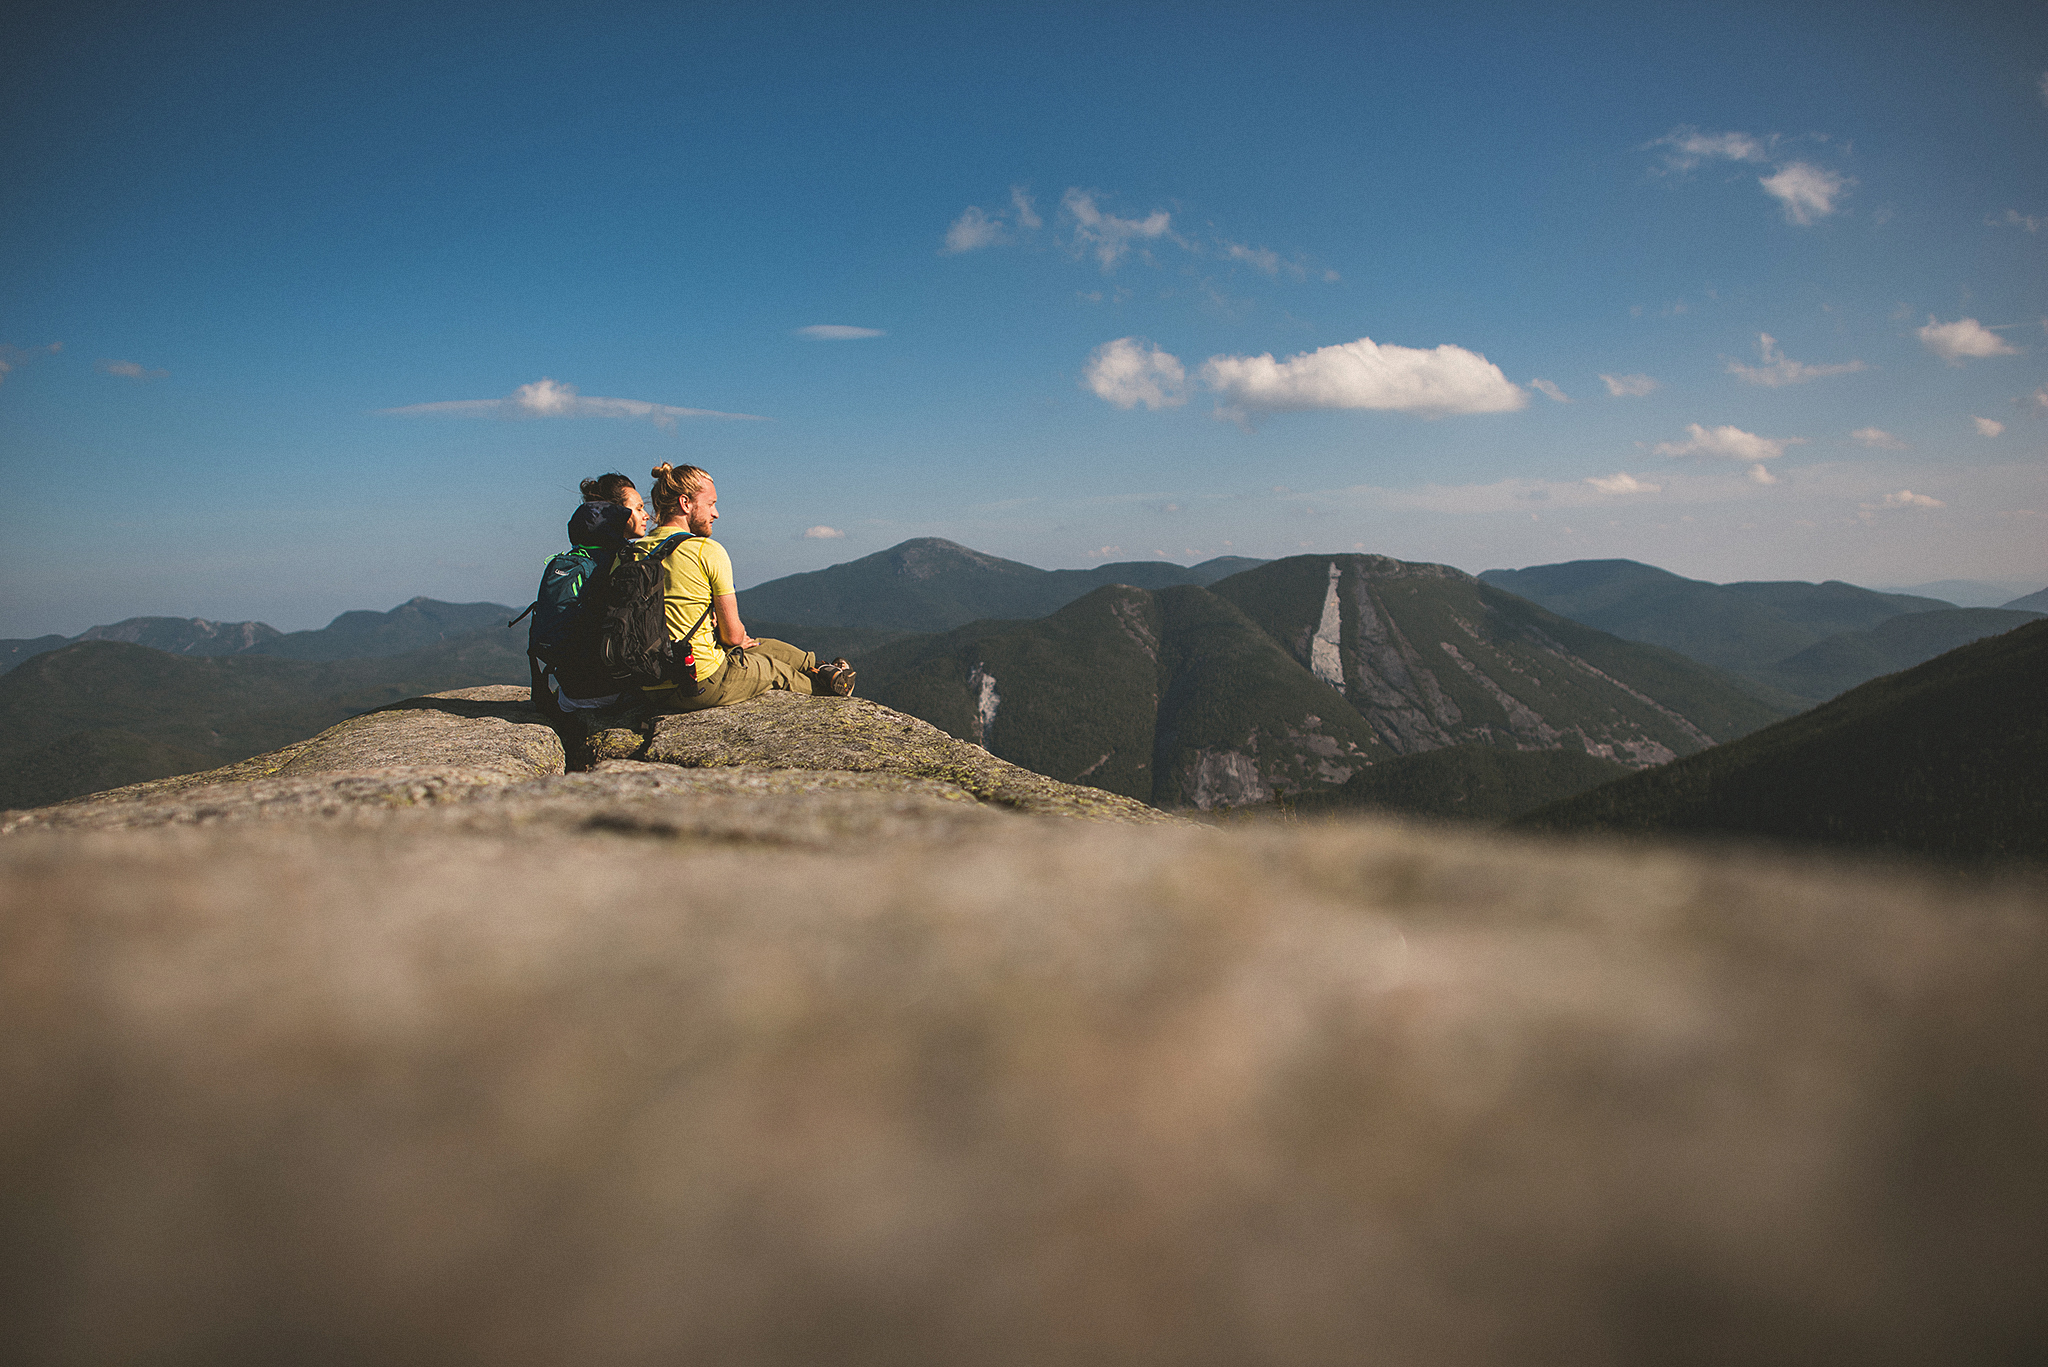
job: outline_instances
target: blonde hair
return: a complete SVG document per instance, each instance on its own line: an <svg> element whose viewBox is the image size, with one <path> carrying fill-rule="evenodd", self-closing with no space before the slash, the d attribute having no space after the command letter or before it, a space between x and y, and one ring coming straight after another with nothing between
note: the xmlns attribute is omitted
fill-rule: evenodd
<svg viewBox="0 0 2048 1367"><path fill-rule="evenodd" d="M659 520L667 521L682 504L712 482L711 476L703 469L690 465L674 466L664 463L651 469L649 495Z"/></svg>

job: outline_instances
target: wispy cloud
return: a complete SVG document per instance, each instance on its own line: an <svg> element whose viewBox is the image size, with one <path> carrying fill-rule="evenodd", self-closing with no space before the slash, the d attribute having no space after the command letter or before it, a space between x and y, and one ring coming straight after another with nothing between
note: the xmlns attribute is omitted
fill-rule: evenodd
<svg viewBox="0 0 2048 1367"><path fill-rule="evenodd" d="M1000 217L993 217L977 206L970 206L948 227L941 250L949 254L959 254L998 244L1007 240Z"/></svg>
<svg viewBox="0 0 2048 1367"><path fill-rule="evenodd" d="M822 324L817 324L795 329L794 335L813 340L838 341L868 339L887 335L885 330L858 326Z"/></svg>
<svg viewBox="0 0 2048 1367"><path fill-rule="evenodd" d="M1662 174L1685 175L1706 162L1720 161L1755 164L1773 160L1781 139L1776 133L1759 138L1742 132L1709 133L1687 124L1643 146L1647 149L1662 149ZM1836 212L1841 199L1855 183L1853 179L1803 160L1779 164L1772 174L1758 178L1761 188L1778 200L1789 222L1807 227Z"/></svg>
<svg viewBox="0 0 2048 1367"><path fill-rule="evenodd" d="M1618 472L1611 476L1587 478L1584 482L1603 493L1614 494L1654 493L1661 491L1661 484L1644 482L1625 472Z"/></svg>
<svg viewBox="0 0 2048 1367"><path fill-rule="evenodd" d="M1707 160L1724 160L1742 162L1760 162L1766 159L1768 142L1740 132L1706 133L1691 125L1683 125L1661 138L1645 144L1646 148L1663 148L1664 169L1668 172L1686 173Z"/></svg>
<svg viewBox="0 0 2048 1367"><path fill-rule="evenodd" d="M1872 449L1903 450L1908 444L1885 430L1873 426L1853 430L1850 437L1859 444Z"/></svg>
<svg viewBox="0 0 2048 1367"><path fill-rule="evenodd" d="M511 395L497 399L441 401L376 410L380 415L413 416L495 417L519 419L566 417L597 417L642 419L662 428L672 427L679 418L705 418L739 420L766 420L760 416L659 404L640 400L579 395L575 386L545 378L519 387Z"/></svg>
<svg viewBox="0 0 2048 1367"><path fill-rule="evenodd" d="M1825 377L1858 372L1866 368L1861 360L1825 365L1808 365L1783 356L1771 334L1759 333L1760 366L1750 366L1738 361L1728 360L1726 370L1748 383L1775 388Z"/></svg>
<svg viewBox="0 0 2048 1367"><path fill-rule="evenodd" d="M1011 191L1011 199L1018 226L1025 231L1034 231L1042 227L1043 221L1036 211L1032 198L1023 186L1012 186Z"/></svg>
<svg viewBox="0 0 2048 1367"><path fill-rule="evenodd" d="M14 370L44 355L51 355L61 352L63 343L54 342L43 346L26 348L0 343L0 382L4 382L5 377Z"/></svg>
<svg viewBox="0 0 2048 1367"><path fill-rule="evenodd" d="M1240 264L1267 276L1334 283L1342 279L1337 271L1313 264L1297 252L1290 256L1272 248L1239 242L1223 236L1190 235L1174 226L1173 211L1158 208L1141 217L1124 217L1105 208L1103 193L1071 186L1062 194L1049 240L1078 259L1093 259L1107 275L1129 259L1161 265L1150 249L1169 244L1193 256ZM1030 192L1023 185L1014 185L1008 209L970 205L948 227L939 251L943 254L962 254L992 247L1025 245L1047 224Z"/></svg>
<svg viewBox="0 0 2048 1367"><path fill-rule="evenodd" d="M1226 259L1242 262L1268 275L1277 275L1282 264L1277 253L1267 248L1255 248L1225 240L1221 245Z"/></svg>
<svg viewBox="0 0 2048 1367"><path fill-rule="evenodd" d="M1429 417L1513 411L1525 407L1529 396L1482 355L1448 343L1428 350L1374 342L1369 337L1276 361L1272 355L1211 357L1201 369L1202 382L1238 413L1313 410L1374 410L1407 412Z"/></svg>
<svg viewBox="0 0 2048 1367"><path fill-rule="evenodd" d="M1837 211L1838 201L1855 182L1851 179L1805 162L1793 162L1770 176L1760 178L1759 183L1765 191L1780 201L1787 221L1798 226L1810 226Z"/></svg>
<svg viewBox="0 0 2048 1367"><path fill-rule="evenodd" d="M1675 458L1692 457L1727 460L1750 464L1749 479L1758 484L1772 484L1778 481L1763 463L1782 456L1788 446L1805 444L1806 438L1768 438L1728 425L1710 428L1694 423L1687 426L1688 438L1683 442L1661 442L1651 448L1654 454Z"/></svg>
<svg viewBox="0 0 2048 1367"><path fill-rule="evenodd" d="M1619 375L1600 373L1598 377L1604 384L1610 396L1616 398L1645 396L1662 386L1660 381L1641 373Z"/></svg>
<svg viewBox="0 0 2048 1367"><path fill-rule="evenodd" d="M1873 511L1879 508L1908 508L1939 509L1947 506L1942 500L1905 489L1892 493L1887 493L1877 503L1865 503L1859 506L1868 511Z"/></svg>
<svg viewBox="0 0 2048 1367"><path fill-rule="evenodd" d="M1928 323L1917 330L1917 336L1928 350L1952 365L1960 365L1965 360L2018 354L2017 349L1975 319L1966 317L1950 323L1940 323L1930 314Z"/></svg>
<svg viewBox="0 0 2048 1367"><path fill-rule="evenodd" d="M1559 403L1570 403L1569 398L1559 386L1549 380L1537 378L1530 380L1530 387L1543 394L1550 399Z"/></svg>
<svg viewBox="0 0 2048 1367"><path fill-rule="evenodd" d="M803 538L815 540L844 539L846 532L824 525L817 525L806 529L802 534Z"/></svg>
<svg viewBox="0 0 2048 1367"><path fill-rule="evenodd" d="M1170 213L1159 209L1142 219L1127 219L1103 212L1098 206L1094 194L1071 187L1062 198L1062 208L1074 221L1074 247L1077 253L1093 253L1106 273L1128 252L1133 242L1148 242L1168 236L1170 227Z"/></svg>
<svg viewBox="0 0 2048 1367"><path fill-rule="evenodd" d="M2021 228L2029 234L2035 234L2048 225L2048 217L2037 217L2021 214L2015 209L2008 209L2003 217L1991 215L1985 219L1986 226L2012 226Z"/></svg>
<svg viewBox="0 0 2048 1367"><path fill-rule="evenodd" d="M1997 438L2005 432L2005 424L2000 421L1979 416L1973 416L1972 421L1978 434L1985 438Z"/></svg>
<svg viewBox="0 0 2048 1367"><path fill-rule="evenodd" d="M167 369L148 369L133 361L103 359L95 362L95 369L106 374L129 379L146 381L167 377L169 373Z"/></svg>
<svg viewBox="0 0 2048 1367"><path fill-rule="evenodd" d="M1149 410L1180 406L1185 402L1186 372L1177 357L1137 337L1123 337L1104 344L1091 353L1083 372L1083 385L1100 398L1126 411L1141 404Z"/></svg>

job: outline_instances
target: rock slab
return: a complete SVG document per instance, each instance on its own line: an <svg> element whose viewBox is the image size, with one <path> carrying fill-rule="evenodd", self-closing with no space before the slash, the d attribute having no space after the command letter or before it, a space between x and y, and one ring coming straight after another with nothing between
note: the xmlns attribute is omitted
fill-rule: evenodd
<svg viewBox="0 0 2048 1367"><path fill-rule="evenodd" d="M2048 889L2038 876L1980 877L1717 848L1501 840L1376 822L1239 825L1051 819L1092 809L894 726L885 710L793 700L657 722L626 757L571 774L516 690L473 690L371 715L252 763L0 820L0 1344L17 1364L411 1362L504 1367L665 1364L1403 1364L2024 1362L2048 1355ZM766 720L812 765L772 768Z"/></svg>

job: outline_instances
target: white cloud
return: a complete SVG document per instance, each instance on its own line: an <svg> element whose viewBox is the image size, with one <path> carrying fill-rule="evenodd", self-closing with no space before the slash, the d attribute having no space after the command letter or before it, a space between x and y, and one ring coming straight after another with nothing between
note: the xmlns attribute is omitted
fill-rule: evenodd
<svg viewBox="0 0 2048 1367"><path fill-rule="evenodd" d="M1601 492L1611 494L1654 493L1661 491L1662 485L1641 481L1625 472L1618 472L1612 476L1587 478L1585 482Z"/></svg>
<svg viewBox="0 0 2048 1367"><path fill-rule="evenodd" d="M1165 211L1156 211L1142 220L1120 218L1101 212L1091 194L1071 187L1063 196L1062 207L1076 222L1074 245L1077 251L1092 251L1106 273L1127 252L1131 242L1155 240L1168 235L1171 216Z"/></svg>
<svg viewBox="0 0 2048 1367"><path fill-rule="evenodd" d="M958 254L1013 241L1001 213L992 214L977 206L970 206L948 228L941 250L943 254ZM1011 186L1010 196L1018 230L1028 232L1041 228L1043 221L1036 211L1031 197L1023 186Z"/></svg>
<svg viewBox="0 0 2048 1367"><path fill-rule="evenodd" d="M1883 495L1880 505L1862 504L1866 509L1876 506L1896 508L1911 507L1933 509L1943 508L1947 505L1941 500L1907 490L1900 491Z"/></svg>
<svg viewBox="0 0 2048 1367"><path fill-rule="evenodd" d="M1703 132L1692 126L1682 126L1645 146L1666 148L1664 159L1667 171L1687 172L1706 160L1727 160L1743 162L1760 162L1766 158L1766 143L1740 132L1712 134Z"/></svg>
<svg viewBox="0 0 2048 1367"><path fill-rule="evenodd" d="M103 373L119 377L138 380L151 380L165 377L170 373L164 369L148 369L135 362L123 360L100 360L95 363L95 368Z"/></svg>
<svg viewBox="0 0 2048 1367"><path fill-rule="evenodd" d="M1278 255L1270 249L1250 247L1225 241L1223 245L1225 258L1243 262L1269 275L1277 275L1281 264Z"/></svg>
<svg viewBox="0 0 2048 1367"><path fill-rule="evenodd" d="M756 415L723 412L658 404L639 400L580 395L574 386L546 378L518 387L512 394L500 399L441 401L376 410L379 414L397 416L460 416L516 418L597 417L644 419L661 428L672 427L678 418L713 418L739 420L765 420Z"/></svg>
<svg viewBox="0 0 2048 1367"><path fill-rule="evenodd" d="M794 335L813 340L839 341L873 338L887 335L885 330L858 326L818 324L806 326L795 330Z"/></svg>
<svg viewBox="0 0 2048 1367"><path fill-rule="evenodd" d="M2001 435L2005 430L2005 424L1997 420L1981 417L1973 416L1972 420L1979 435L1986 438L1995 438Z"/></svg>
<svg viewBox="0 0 2048 1367"><path fill-rule="evenodd" d="M977 206L970 206L948 228L941 251L951 254L963 253L1006 241L1000 219L992 218Z"/></svg>
<svg viewBox="0 0 2048 1367"><path fill-rule="evenodd" d="M806 529L802 534L804 539L824 540L829 539L843 539L846 535L843 531L824 525L818 525Z"/></svg>
<svg viewBox="0 0 2048 1367"><path fill-rule="evenodd" d="M1681 442L1664 442L1652 447L1653 453L1675 458L1693 456L1750 463L1749 478L1754 483L1768 485L1779 482L1763 462L1781 457L1788 446L1806 443L1804 438L1767 438L1727 425L1710 429L1695 423L1688 425L1688 440Z"/></svg>
<svg viewBox="0 0 2048 1367"><path fill-rule="evenodd" d="M2034 404L2044 410L2048 410L2048 386L2043 386L2035 391L2031 397Z"/></svg>
<svg viewBox="0 0 2048 1367"><path fill-rule="evenodd" d="M1566 403L1570 402L1569 398L1559 386L1547 379L1532 379L1529 383L1532 388L1554 401L1561 403Z"/></svg>
<svg viewBox="0 0 2048 1367"><path fill-rule="evenodd" d="M1836 202L1855 181L1805 162L1793 162L1778 170L1774 175L1760 178L1759 183L1767 192L1780 201L1788 221L1799 226L1809 226L1836 211Z"/></svg>
<svg viewBox="0 0 2048 1367"><path fill-rule="evenodd" d="M1104 344L1092 352L1084 370L1083 385L1102 399L1126 411L1142 403L1148 410L1179 406L1185 402L1186 372L1178 358L1135 337L1123 337Z"/></svg>
<svg viewBox="0 0 2048 1367"><path fill-rule="evenodd" d="M1852 439L1865 447L1892 450L1906 449L1906 443L1890 433L1873 426L1854 430L1851 434Z"/></svg>
<svg viewBox="0 0 2048 1367"><path fill-rule="evenodd" d="M1727 425L1709 429L1697 423L1687 425L1688 439L1683 442L1664 442L1652 447L1653 453L1670 457L1703 456L1747 462L1764 461L1780 457L1788 446L1805 443L1803 438L1770 439Z"/></svg>
<svg viewBox="0 0 2048 1367"><path fill-rule="evenodd" d="M2002 218L1995 215L1986 217L1986 226L2013 226L2022 228L2031 235L2037 233L2044 227L2048 227L2048 218L2038 218L2033 216L2020 214L2016 209L2008 209Z"/></svg>
<svg viewBox="0 0 2048 1367"><path fill-rule="evenodd" d="M1042 226L1042 219L1035 210L1031 197L1023 186L1012 186L1011 197L1019 227L1027 231L1035 230Z"/></svg>
<svg viewBox="0 0 2048 1367"><path fill-rule="evenodd" d="M1862 371L1866 366L1860 360L1828 365L1809 365L1785 357L1770 334L1759 333L1760 368L1731 360L1727 362L1726 371L1749 383L1773 388L1810 381L1819 378Z"/></svg>
<svg viewBox="0 0 2048 1367"><path fill-rule="evenodd" d="M1409 412L1429 416L1514 411L1526 406L1528 396L1482 355L1450 344L1424 349L1379 344L1365 338L1276 361L1270 353L1257 356L1213 356L1202 366L1202 381L1236 409L1262 411L1359 409Z"/></svg>
<svg viewBox="0 0 2048 1367"><path fill-rule="evenodd" d="M2017 349L1973 318L1963 318L1951 323L1938 323L1931 314L1927 325L1917 329L1917 335L1928 350L1953 365L1959 365L1966 359L2018 354Z"/></svg>
<svg viewBox="0 0 2048 1367"><path fill-rule="evenodd" d="M1615 375L1602 373L1598 377L1603 381L1611 397L1640 397L1650 393L1661 386L1661 382L1644 374Z"/></svg>

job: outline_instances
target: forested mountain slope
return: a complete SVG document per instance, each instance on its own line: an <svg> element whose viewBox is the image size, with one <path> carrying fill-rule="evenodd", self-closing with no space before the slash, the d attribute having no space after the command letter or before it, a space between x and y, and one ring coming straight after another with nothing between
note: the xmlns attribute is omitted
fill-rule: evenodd
<svg viewBox="0 0 2048 1367"><path fill-rule="evenodd" d="M1710 832L1870 846L1958 857L2048 856L2048 621L2038 621L1953 651L1907 671L1871 681L1816 709L1747 737L1651 772L1635 774L1534 813L1524 823L1531 829L1554 831Z"/></svg>

